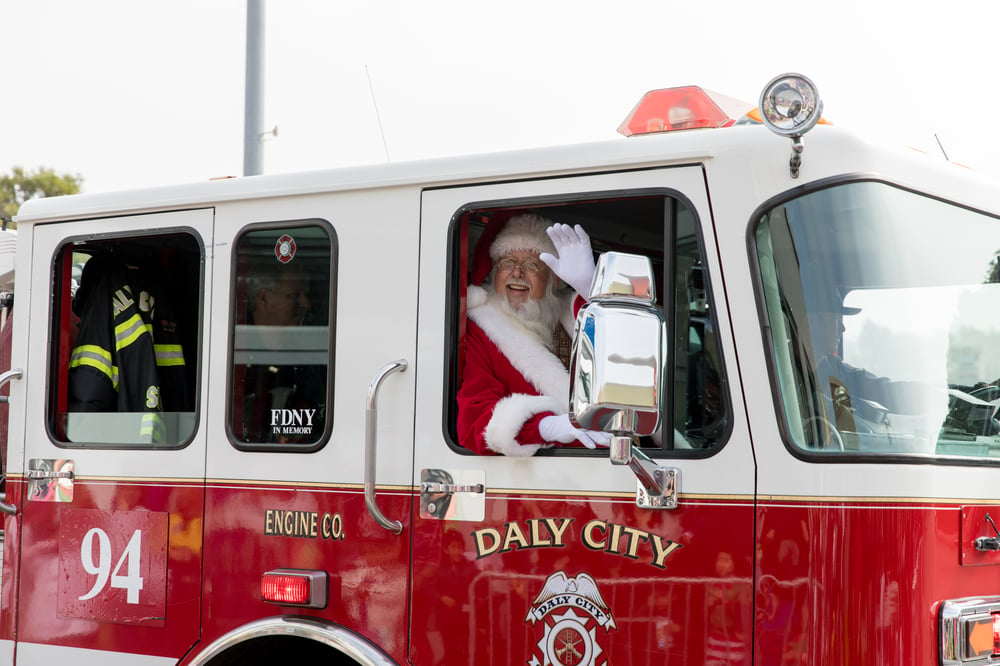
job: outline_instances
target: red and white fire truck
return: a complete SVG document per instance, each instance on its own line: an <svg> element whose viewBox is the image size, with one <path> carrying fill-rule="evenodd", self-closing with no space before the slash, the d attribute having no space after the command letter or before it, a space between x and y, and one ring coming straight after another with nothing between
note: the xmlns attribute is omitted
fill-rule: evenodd
<svg viewBox="0 0 1000 666"><path fill-rule="evenodd" d="M0 279L11 291L3 332L4 472L0 663L211 666L284 663L497 665L1000 664L1000 188L971 171L915 151L883 149L831 124L819 122L822 106L808 79L788 74L769 83L752 121L696 86L648 95L622 126L631 139L492 155L206 182L187 186L29 201L17 215L16 246ZM596 291L580 315L572 368L574 419L614 431L613 449L550 448L531 457L477 456L457 441L455 397L461 375L466 296L475 243L491 222L525 210L586 229L606 271L638 261L649 273L621 272L644 292ZM254 312L265 297L300 310L296 327L270 324ZM629 307L660 320L660 329L619 325ZM298 283L273 281L276 264L300 268ZM155 372L159 391L136 391Z"/></svg>

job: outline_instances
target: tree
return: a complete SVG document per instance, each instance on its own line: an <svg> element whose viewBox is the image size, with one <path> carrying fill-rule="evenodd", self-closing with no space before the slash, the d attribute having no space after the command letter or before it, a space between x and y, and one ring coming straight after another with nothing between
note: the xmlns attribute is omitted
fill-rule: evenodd
<svg viewBox="0 0 1000 666"><path fill-rule="evenodd" d="M28 200L41 197L58 196L79 193L83 181L82 175L58 174L52 169L43 166L32 172L26 171L22 166L15 166L9 175L0 176L0 219L5 225L9 223L21 204Z"/></svg>

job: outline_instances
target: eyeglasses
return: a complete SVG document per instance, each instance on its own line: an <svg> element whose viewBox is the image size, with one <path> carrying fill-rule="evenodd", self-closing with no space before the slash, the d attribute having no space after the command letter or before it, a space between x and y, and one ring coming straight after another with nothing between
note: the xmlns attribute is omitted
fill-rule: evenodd
<svg viewBox="0 0 1000 666"><path fill-rule="evenodd" d="M542 269L543 264L534 259L529 259L519 263L514 257L507 257L497 262L497 272L511 272L516 268L520 268L525 273L531 275L536 274Z"/></svg>

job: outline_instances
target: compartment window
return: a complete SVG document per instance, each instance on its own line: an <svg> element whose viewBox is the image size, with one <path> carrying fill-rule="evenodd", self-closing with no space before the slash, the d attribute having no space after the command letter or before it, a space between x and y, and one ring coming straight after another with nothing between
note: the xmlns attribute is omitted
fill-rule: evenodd
<svg viewBox="0 0 1000 666"><path fill-rule="evenodd" d="M545 321L545 331L552 331L547 353L521 355L521 346L511 342L516 336L499 333L518 326L494 327L473 310L499 304L506 294L497 289L497 264L505 259L514 274L515 299L526 292L533 279L546 273L546 266L516 249L526 232L508 232L507 221L534 214L548 223L578 224L588 233L595 256L609 250L647 255L653 262L659 304L665 311L671 348L663 372L668 378L662 432L639 443L655 455L675 451L695 455L719 447L729 433L729 400L713 308L713 300L697 222L689 207L677 198L656 194L499 207L471 207L456 214L451 245L455 297L453 351L451 358L447 423L455 450L482 454L527 455L572 455L587 451L579 441L550 448L531 445L528 439L541 437L538 413L564 412L568 401L568 370L574 315L582 301L574 302L573 291L553 277L561 308L558 321ZM494 346L510 363L499 361L497 354L481 352ZM502 246L504 256L489 256L494 246ZM554 399L557 409L542 405L543 399ZM496 320L517 316L508 311ZM483 343L484 334L492 344Z"/></svg>
<svg viewBox="0 0 1000 666"><path fill-rule="evenodd" d="M258 450L316 450L330 431L332 415L327 408L332 402L329 392L333 344L333 280L336 250L329 227L319 224L300 224L293 226L260 228L241 235L235 246L232 379L229 421L231 435L237 447Z"/></svg>
<svg viewBox="0 0 1000 666"><path fill-rule="evenodd" d="M54 331L52 352L54 379L50 384L50 429L56 441L69 445L116 447L149 446L175 447L184 444L194 432L199 330L202 303L201 268L203 257L198 241L187 233L132 238L124 237L66 243L57 253L53 275Z"/></svg>

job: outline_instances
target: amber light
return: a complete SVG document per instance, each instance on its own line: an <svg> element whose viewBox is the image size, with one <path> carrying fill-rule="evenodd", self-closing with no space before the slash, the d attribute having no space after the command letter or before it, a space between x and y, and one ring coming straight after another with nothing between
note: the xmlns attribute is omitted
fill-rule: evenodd
<svg viewBox="0 0 1000 666"><path fill-rule="evenodd" d="M327 594L327 573L320 571L309 571L285 569L278 569L263 574L261 581L261 595L264 600L275 604L316 608L322 608L326 606Z"/></svg>

